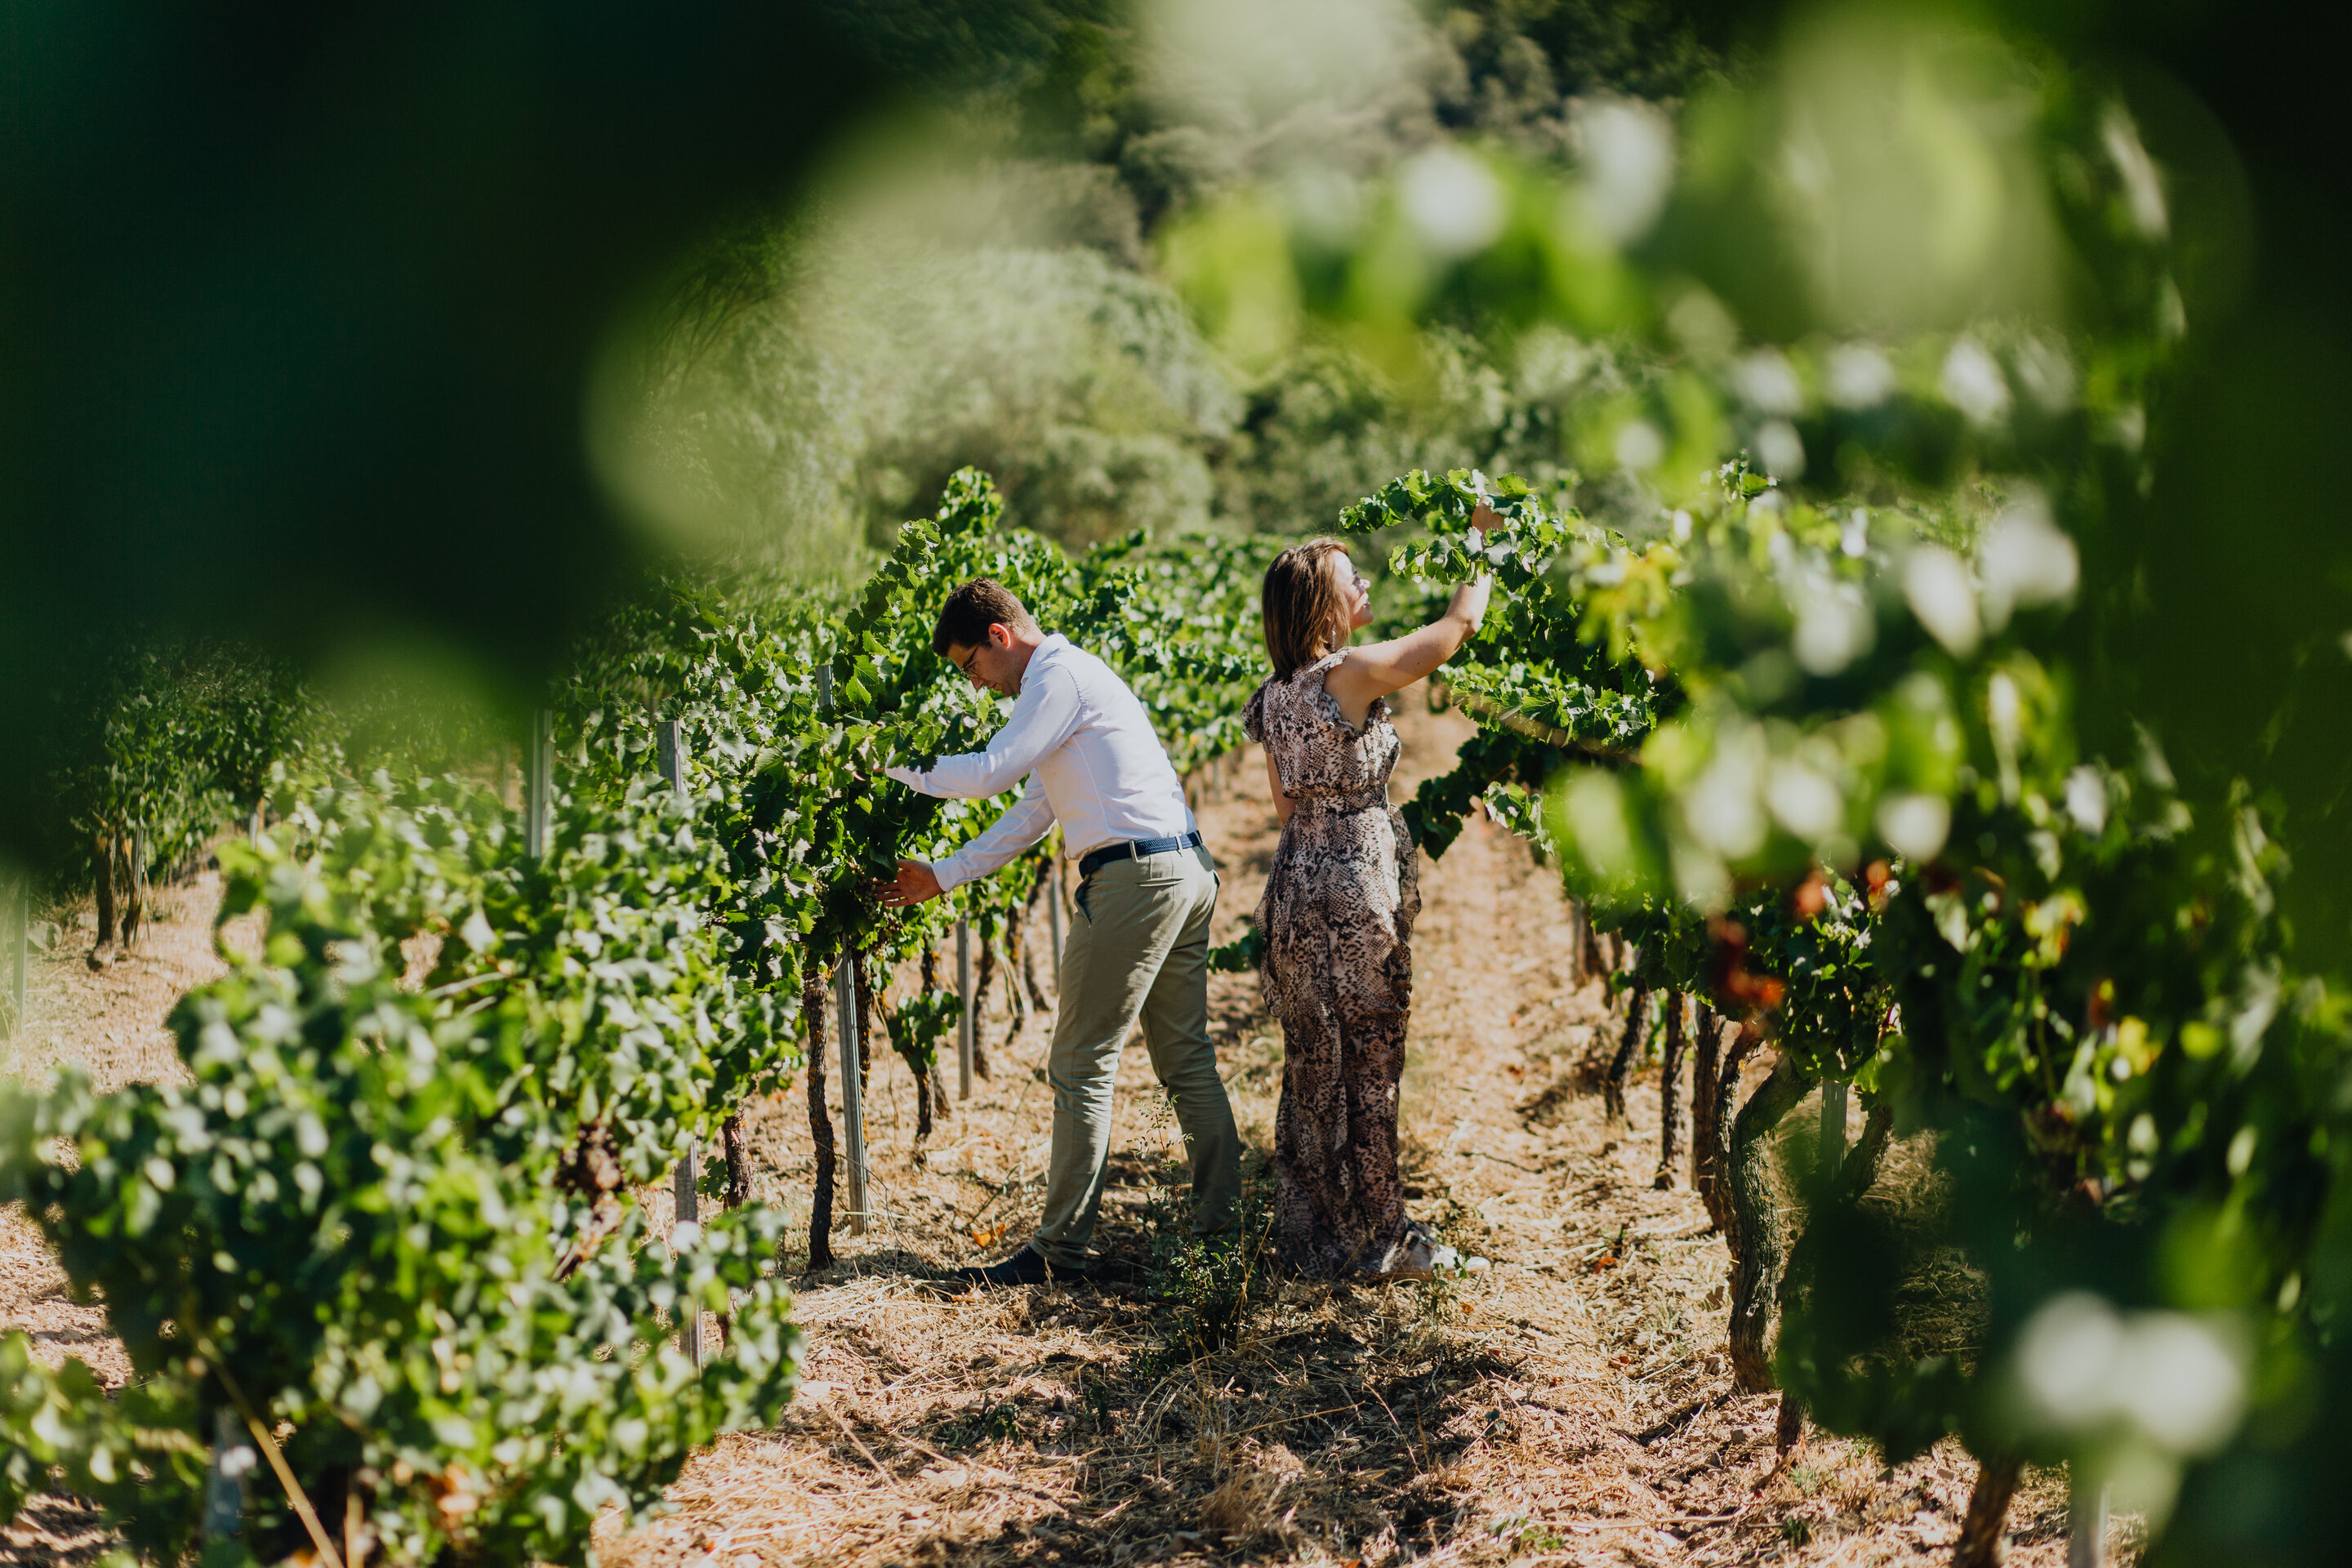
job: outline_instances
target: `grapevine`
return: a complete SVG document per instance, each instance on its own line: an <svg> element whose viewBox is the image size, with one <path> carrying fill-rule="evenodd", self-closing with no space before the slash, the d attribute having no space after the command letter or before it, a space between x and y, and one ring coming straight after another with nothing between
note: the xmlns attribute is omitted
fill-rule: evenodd
<svg viewBox="0 0 2352 1568"><path fill-rule="evenodd" d="M1851 527L1733 468L1687 538L1635 548L1471 473L1402 479L1349 516L1360 529L1419 521L1429 533L1395 551L1396 570L1440 584L1491 569L1509 608L1490 620L1455 682L1482 727L1450 773L1420 793L1423 847L1442 854L1454 816L1479 796L1559 859L1568 890L1633 945L1633 1005L1613 1082L1647 1031L1643 998L1667 994L1675 1040L1684 995L1703 1000L1702 1032L1733 1026L1732 1051L1706 1047L1697 1081L1700 1186L1733 1246L1732 1364L1747 1388L1784 1384L1817 1420L1876 1438L1898 1460L1954 1431L1995 1460L2079 1458L2087 1446L2137 1450L2168 1465L2195 1451L2166 1434L2078 1426L2020 1405L2015 1359L2058 1282L2128 1297L2164 1255L2231 1258L2235 1310L2273 1316L2263 1355L2295 1355L2294 1284L2315 1262L2333 1131L2324 1085L2352 1052L2341 1002L2322 978L2297 973L2273 911L2284 860L2251 800L2221 825L2196 821L2151 742L2123 763L2082 753L2062 686L2035 655L2043 623L2021 617L1956 658L1887 581L1926 548L1877 518L1861 552ZM1962 1246L1989 1283L1997 1341L1967 1361L1914 1342L1897 1302L1927 1245L1861 1202L1890 1135L1935 1130ZM1798 1238L1784 1246L1763 1165L1764 1135L1819 1084L1850 1084L1865 1104L1865 1137L1839 1177L1808 1178ZM1769 686L1752 678L1759 638L1798 637L1821 581L1853 583L1874 618L1864 653L1834 672ZM1743 1106L1736 1099L1740 1059L1768 1039L1778 1063ZM1511 507L1496 539L1466 538L1468 509L1483 492ZM1724 604L1740 604L1749 631L1722 635ZM1785 1320L1775 1353L1766 1337L1776 1307Z"/></svg>
<svg viewBox="0 0 2352 1568"><path fill-rule="evenodd" d="M450 1549L499 1560L583 1561L595 1511L614 1500L643 1520L689 1453L721 1431L774 1422L797 1377L778 1220L730 1161L717 1217L657 1239L635 1194L713 1139L734 1153L737 1110L806 1067L821 1120L823 974L846 957L864 1015L926 1086L923 1129L938 1107L937 1052L958 1000L934 988L894 998L888 975L969 919L1016 987L1014 935L1042 881L1042 858L917 910L883 910L869 887L902 854L938 858L977 834L1002 803L936 801L883 779L882 766L981 746L1001 713L929 648L936 602L955 581L993 574L1055 626L1121 662L1187 767L1239 742L1231 719L1255 668L1243 543L1126 539L1076 563L1045 540L1007 531L986 479L966 471L855 594L833 598L757 578L668 582L581 651L555 710L560 769L548 849L537 858L499 793L457 776L338 773L335 750L287 749L270 773L271 830L218 849L227 879L220 917L267 916L265 951L184 998L173 1021L192 1082L95 1096L79 1078L0 1100L0 1194L40 1218L77 1289L100 1294L140 1374L134 1395L111 1402L79 1362L48 1373L16 1335L0 1342L0 1426L12 1444L0 1514L58 1483L100 1500L138 1552L168 1558L191 1549L230 1386L290 1431L284 1454L313 1512L357 1519L387 1561L424 1563ZM254 1489L247 1541L271 1561L307 1544L289 1497ZM726 1352L697 1367L674 1341L684 1312L723 1314ZM656 721L674 719L686 742L682 790L656 776ZM822 1166L809 1262L825 1261L829 1161Z"/></svg>

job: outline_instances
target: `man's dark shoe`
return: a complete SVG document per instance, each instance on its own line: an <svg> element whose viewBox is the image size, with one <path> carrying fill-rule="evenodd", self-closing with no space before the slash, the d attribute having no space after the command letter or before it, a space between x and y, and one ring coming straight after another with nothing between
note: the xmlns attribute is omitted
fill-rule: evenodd
<svg viewBox="0 0 2352 1568"><path fill-rule="evenodd" d="M955 1271L951 1278L957 1285L966 1287L1011 1287L1046 1283L1057 1279L1069 1282L1083 1278L1083 1274L1056 1268L1032 1246L1025 1246L1007 1260L993 1266L963 1268Z"/></svg>
<svg viewBox="0 0 2352 1568"><path fill-rule="evenodd" d="M1089 1283L1114 1286L1142 1286L1150 1281L1150 1269L1131 1259L1113 1255L1106 1255L1091 1259L1086 1277Z"/></svg>

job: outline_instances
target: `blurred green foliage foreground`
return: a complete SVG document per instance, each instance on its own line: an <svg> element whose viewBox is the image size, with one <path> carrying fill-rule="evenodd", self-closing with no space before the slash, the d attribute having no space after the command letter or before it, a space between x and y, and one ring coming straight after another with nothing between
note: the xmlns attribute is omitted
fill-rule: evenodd
<svg viewBox="0 0 2352 1568"><path fill-rule="evenodd" d="M490 4L10 5L0 24L0 93L9 125L0 174L0 737L16 758L60 675L151 631L209 629L310 655L354 630L419 628L512 669L541 670L631 554L624 531L591 480L581 430L596 346L625 306L731 209L775 200L838 125L929 76L982 69L1026 23L1021 7L883 11L795 0L694 5ZM29 769L0 767L0 851L30 852Z"/></svg>
<svg viewBox="0 0 2352 1568"><path fill-rule="evenodd" d="M1579 755L1541 771L1541 821L1573 882L1680 987L1702 980L1780 1044L1780 1082L1839 1074L1934 1146L1989 1312L1982 1336L1937 1364L1878 1318L1917 1237L1877 1230L1838 1192L1811 1193L1775 1369L1826 1421L1905 1448L1957 1427L1988 1458L2064 1458L2150 1511L2160 1561L2334 1562L2352 1363L2340 1334L2352 1288L2352 1053L2346 1049L2352 551L2336 459L2352 360L2335 44L2299 12L2069 5L1705 7L1737 68L1677 77L1673 104L1588 99L1555 149L1437 130L1381 159L1269 154L1155 214L1157 264L1229 365L1264 374L1306 344L1344 353L1411 396L1442 333L1503 347L1549 331L1617 357L1558 424L1559 458L1618 487L1614 533L1520 489L1508 538L1465 536L1477 475L1387 489L1352 525L1433 529L1396 563L1427 582L1504 568L1513 604L1462 689ZM9 16L0 223L0 734L41 740L66 673L153 630L229 631L300 654L377 627L421 627L524 679L545 672L633 552L591 426L628 401L610 345L720 223L776 193L850 117L950 81L1064 81L1084 121L1108 74L1068 68L1072 38L1135 39L1158 73L1245 132L1407 11L1392 5L1161 5L555 7L56 9ZM26 769L0 768L0 849L27 847ZM1201 139L1134 137L1135 164L1170 174ZM177 709L143 719L125 756L169 747ZM1815 953L1804 974L1751 973L1740 952ZM212 766L223 784L269 737L258 721ZM1528 0L1520 22L1606 11ZM1801 1038L1801 1005L1845 1032Z"/></svg>
<svg viewBox="0 0 2352 1568"><path fill-rule="evenodd" d="M1109 145L1162 238L1218 181L1175 177L1185 150L1223 153L1381 28L1295 7L1160 6L1085 0L859 5L805 3L669 9L643 5L13 7L0 68L11 136L0 177L0 729L11 750L46 727L58 675L144 633L217 631L311 657L342 637L421 629L518 679L545 675L631 561L635 539L592 474L583 416L614 323L663 291L714 226L777 204L841 127L900 102L987 89L1059 107L1066 141ZM1898 329L1925 316L2050 313L2095 333L2114 323L2072 310L2102 287L2099 258L2057 243L2008 142L1989 134L2020 76L2038 93L2077 78L2094 144L2103 94L2125 109L2170 231L2183 331L2164 391L2146 406L2146 483L2084 559L2085 582L2130 612L2084 668L2094 721L2159 726L2190 792L2214 797L2256 755L2303 871L2284 893L2303 937L2340 946L2348 923L2313 893L2352 876L2352 842L2333 816L2350 774L2330 731L2346 703L2352 571L2332 468L2352 340L2336 278L2349 211L2326 20L2273 6L1620 5L1529 0L1425 18L1443 36L1539 47L1563 87L1672 93L1689 149L1662 213L1605 115L1559 151L1613 174L1587 192L1594 234L1622 235L1629 267L1655 284L1702 282L1744 341L1793 342L1815 328ZM1215 61L1214 110L1178 114L1135 61L1257 26L1279 58ZM1562 317L1565 300L1490 289L1485 258L1406 314L1483 331ZM0 768L0 853L34 854L26 771ZM1927 18L2000 47L1889 55L1888 27ZM1344 228L1344 186L1300 162L1293 189ZM1465 44L1482 105L1528 73ZM1481 136L1505 123L1466 102L1440 118ZM1461 247L1484 218L1457 213L1439 248Z"/></svg>

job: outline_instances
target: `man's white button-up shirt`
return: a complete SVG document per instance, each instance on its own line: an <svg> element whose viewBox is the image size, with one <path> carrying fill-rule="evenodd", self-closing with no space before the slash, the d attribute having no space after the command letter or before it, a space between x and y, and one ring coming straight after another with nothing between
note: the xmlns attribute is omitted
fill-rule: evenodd
<svg viewBox="0 0 2352 1568"><path fill-rule="evenodd" d="M984 752L941 758L929 770L890 767L887 775L928 795L986 799L1027 780L1019 802L973 841L933 867L943 890L989 875L1038 841L1057 819L1063 825L1065 853L1073 859L1112 843L1181 836L1196 828L1179 779L1138 698L1106 663L1056 634L1045 638L1028 660L1011 715Z"/></svg>

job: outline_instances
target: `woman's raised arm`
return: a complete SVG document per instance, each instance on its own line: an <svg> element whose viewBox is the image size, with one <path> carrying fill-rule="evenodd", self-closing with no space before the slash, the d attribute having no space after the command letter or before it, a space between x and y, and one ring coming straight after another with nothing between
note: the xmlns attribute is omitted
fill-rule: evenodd
<svg viewBox="0 0 2352 1568"><path fill-rule="evenodd" d="M1360 725L1372 702L1428 676L1454 656L1478 629L1490 600L1491 578L1485 575L1456 588L1444 614L1430 624L1401 637L1349 649L1344 660L1327 674L1325 685L1351 723ZM1473 527L1483 530L1500 521L1482 501L1474 516Z"/></svg>

